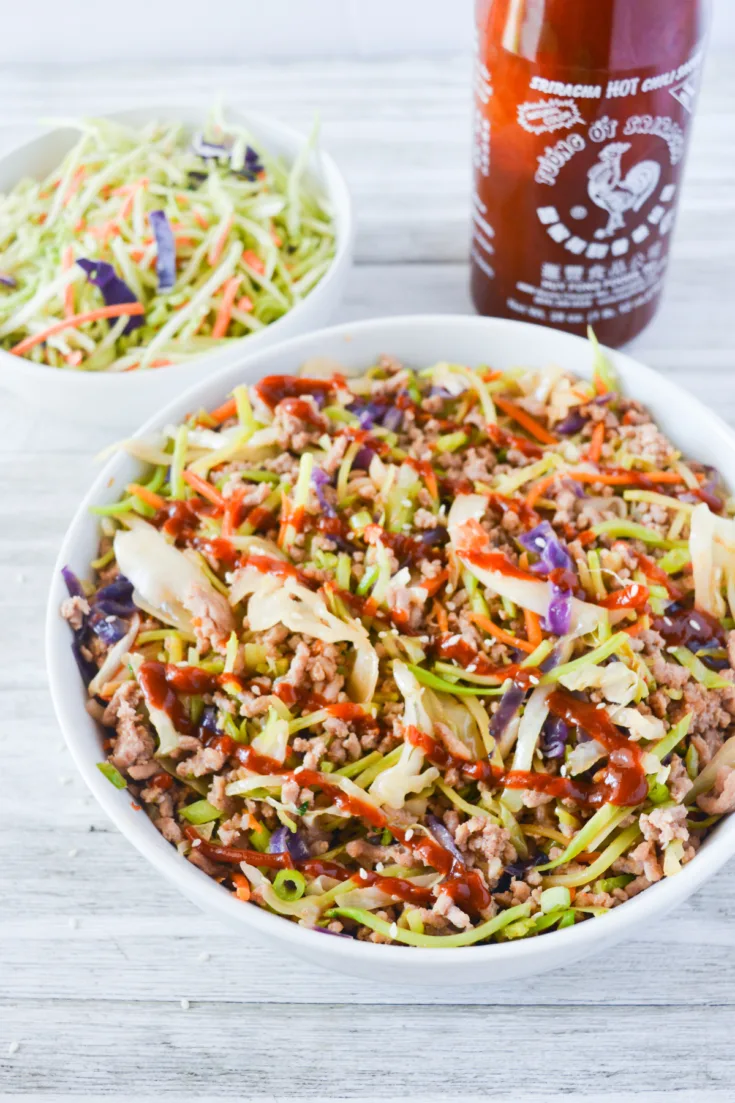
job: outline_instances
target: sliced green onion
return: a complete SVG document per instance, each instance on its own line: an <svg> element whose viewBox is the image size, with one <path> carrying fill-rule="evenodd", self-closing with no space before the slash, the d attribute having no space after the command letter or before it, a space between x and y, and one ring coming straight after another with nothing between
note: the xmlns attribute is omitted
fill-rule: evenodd
<svg viewBox="0 0 735 1103"><path fill-rule="evenodd" d="M295 902L303 896L306 888L306 879L300 871L289 869L282 869L277 872L273 882L273 889L280 899L287 902Z"/></svg>
<svg viewBox="0 0 735 1103"><path fill-rule="evenodd" d="M619 519L612 519L593 526L591 530L596 535L607 535L613 538L637 539L651 546L670 549L683 550L689 546L686 542L668 540L655 531L635 522Z"/></svg>
<svg viewBox="0 0 735 1103"><path fill-rule="evenodd" d="M202 799L180 809L180 815L190 823L194 825L198 825L208 823L218 819L222 814L221 810L212 805L206 799Z"/></svg>
<svg viewBox="0 0 735 1103"><path fill-rule="evenodd" d="M127 787L127 782L120 772L109 762L97 763L97 768L105 777L109 782L119 789L123 789Z"/></svg>

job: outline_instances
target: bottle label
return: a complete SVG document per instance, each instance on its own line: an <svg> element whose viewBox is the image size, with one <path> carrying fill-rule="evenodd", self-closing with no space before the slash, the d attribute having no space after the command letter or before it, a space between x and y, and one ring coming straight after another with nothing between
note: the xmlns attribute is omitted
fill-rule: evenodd
<svg viewBox="0 0 735 1103"><path fill-rule="evenodd" d="M562 74L542 73L521 58L513 57L514 74L494 87L492 66L477 60L474 160L475 178L472 255L475 264L488 280L497 282L507 314L552 325L583 326L621 317L648 304L660 294L667 261L669 239L674 222L688 128L695 103L703 50L701 45L674 70L606 74L601 80L571 81Z"/></svg>

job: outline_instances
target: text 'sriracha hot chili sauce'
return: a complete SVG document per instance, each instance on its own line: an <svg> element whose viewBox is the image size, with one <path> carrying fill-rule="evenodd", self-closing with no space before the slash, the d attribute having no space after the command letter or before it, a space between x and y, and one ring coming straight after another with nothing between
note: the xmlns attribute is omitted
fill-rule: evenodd
<svg viewBox="0 0 735 1103"><path fill-rule="evenodd" d="M702 64L709 0L476 0L477 54L472 292L478 312L545 324L583 335L591 324L601 341L616 348L635 337L653 317L661 294Z"/></svg>

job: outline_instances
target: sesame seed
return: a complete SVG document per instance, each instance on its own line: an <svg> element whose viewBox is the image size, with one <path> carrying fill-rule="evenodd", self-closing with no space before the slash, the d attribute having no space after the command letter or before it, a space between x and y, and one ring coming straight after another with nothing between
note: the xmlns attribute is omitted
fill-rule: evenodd
<svg viewBox="0 0 735 1103"><path fill-rule="evenodd" d="M456 607L456 603L452 602L453 601L449 601L447 602L446 603L446 608L451 611L455 611Z"/></svg>
<svg viewBox="0 0 735 1103"><path fill-rule="evenodd" d="M393 922L390 927L390 937L396 939L398 931L397 923Z"/></svg>
<svg viewBox="0 0 735 1103"><path fill-rule="evenodd" d="M305 768L302 763L301 765L297 766L294 771L294 774L302 773Z"/></svg>
<svg viewBox="0 0 735 1103"><path fill-rule="evenodd" d="M251 685L251 691L255 696L259 696L261 694L261 690L259 686L255 685Z"/></svg>
<svg viewBox="0 0 735 1103"><path fill-rule="evenodd" d="M429 643L431 638L427 635L418 636L419 642L424 643Z"/></svg>
<svg viewBox="0 0 735 1103"><path fill-rule="evenodd" d="M378 632L378 638L384 638L387 636L387 632L383 630Z"/></svg>
<svg viewBox="0 0 735 1103"><path fill-rule="evenodd" d="M375 867L377 872L382 872L384 869L384 863L379 861L378 860Z"/></svg>
<svg viewBox="0 0 735 1103"><path fill-rule="evenodd" d="M191 844L192 848L196 848L200 846L201 844L201 839L197 838L193 840Z"/></svg>
<svg viewBox="0 0 735 1103"><path fill-rule="evenodd" d="M78 850L77 848L73 848L68 851L68 856L71 858L75 858L78 854Z"/></svg>
<svg viewBox="0 0 735 1103"><path fill-rule="evenodd" d="M460 634L455 634L450 637L446 642L446 646L453 646L459 642L460 642L461 638Z"/></svg>
<svg viewBox="0 0 735 1103"><path fill-rule="evenodd" d="M404 507L411 508L413 504L411 500L411 499L406 498L401 501L401 503Z"/></svg>
<svg viewBox="0 0 735 1103"><path fill-rule="evenodd" d="M190 1007L190 1000L183 998L180 1001L180 1005L183 1010L188 1010Z"/></svg>
<svg viewBox="0 0 735 1103"><path fill-rule="evenodd" d="M68 919L68 925L70 929L75 930L78 928L78 921L75 916Z"/></svg>
<svg viewBox="0 0 735 1103"><path fill-rule="evenodd" d="M477 668L477 664L476 662L472 662L467 668L467 672L475 672Z"/></svg>
<svg viewBox="0 0 735 1103"><path fill-rule="evenodd" d="M210 956L211 956L208 952L204 951L205 952L200 953L198 957L198 961L202 962L206 962L210 960Z"/></svg>
<svg viewBox="0 0 735 1103"><path fill-rule="evenodd" d="M414 833L413 829L409 828L405 833L405 840L408 841L413 837Z"/></svg>
<svg viewBox="0 0 735 1103"><path fill-rule="evenodd" d="M405 531L410 531L412 527L411 523L404 523L401 528Z"/></svg>
<svg viewBox="0 0 735 1103"><path fill-rule="evenodd" d="M364 880L368 880L368 871L363 868L361 868L359 872L359 876Z"/></svg>
<svg viewBox="0 0 735 1103"><path fill-rule="evenodd" d="M16 1040L12 1040L8 1046L8 1055L12 1056L17 1053L20 1048L20 1043Z"/></svg>

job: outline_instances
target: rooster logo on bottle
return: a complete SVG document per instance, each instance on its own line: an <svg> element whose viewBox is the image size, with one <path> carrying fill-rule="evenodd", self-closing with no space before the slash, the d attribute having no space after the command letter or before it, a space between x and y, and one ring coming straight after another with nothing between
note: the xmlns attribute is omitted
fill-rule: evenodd
<svg viewBox="0 0 735 1103"><path fill-rule="evenodd" d="M660 165L654 160L643 160L629 168L624 177L621 161L624 154L631 148L630 143L612 142L600 150L598 162L588 171L588 193L591 200L609 215L606 228L595 231L595 236L600 239L612 236L625 227L625 214L631 210L638 212L655 190L661 175Z"/></svg>

